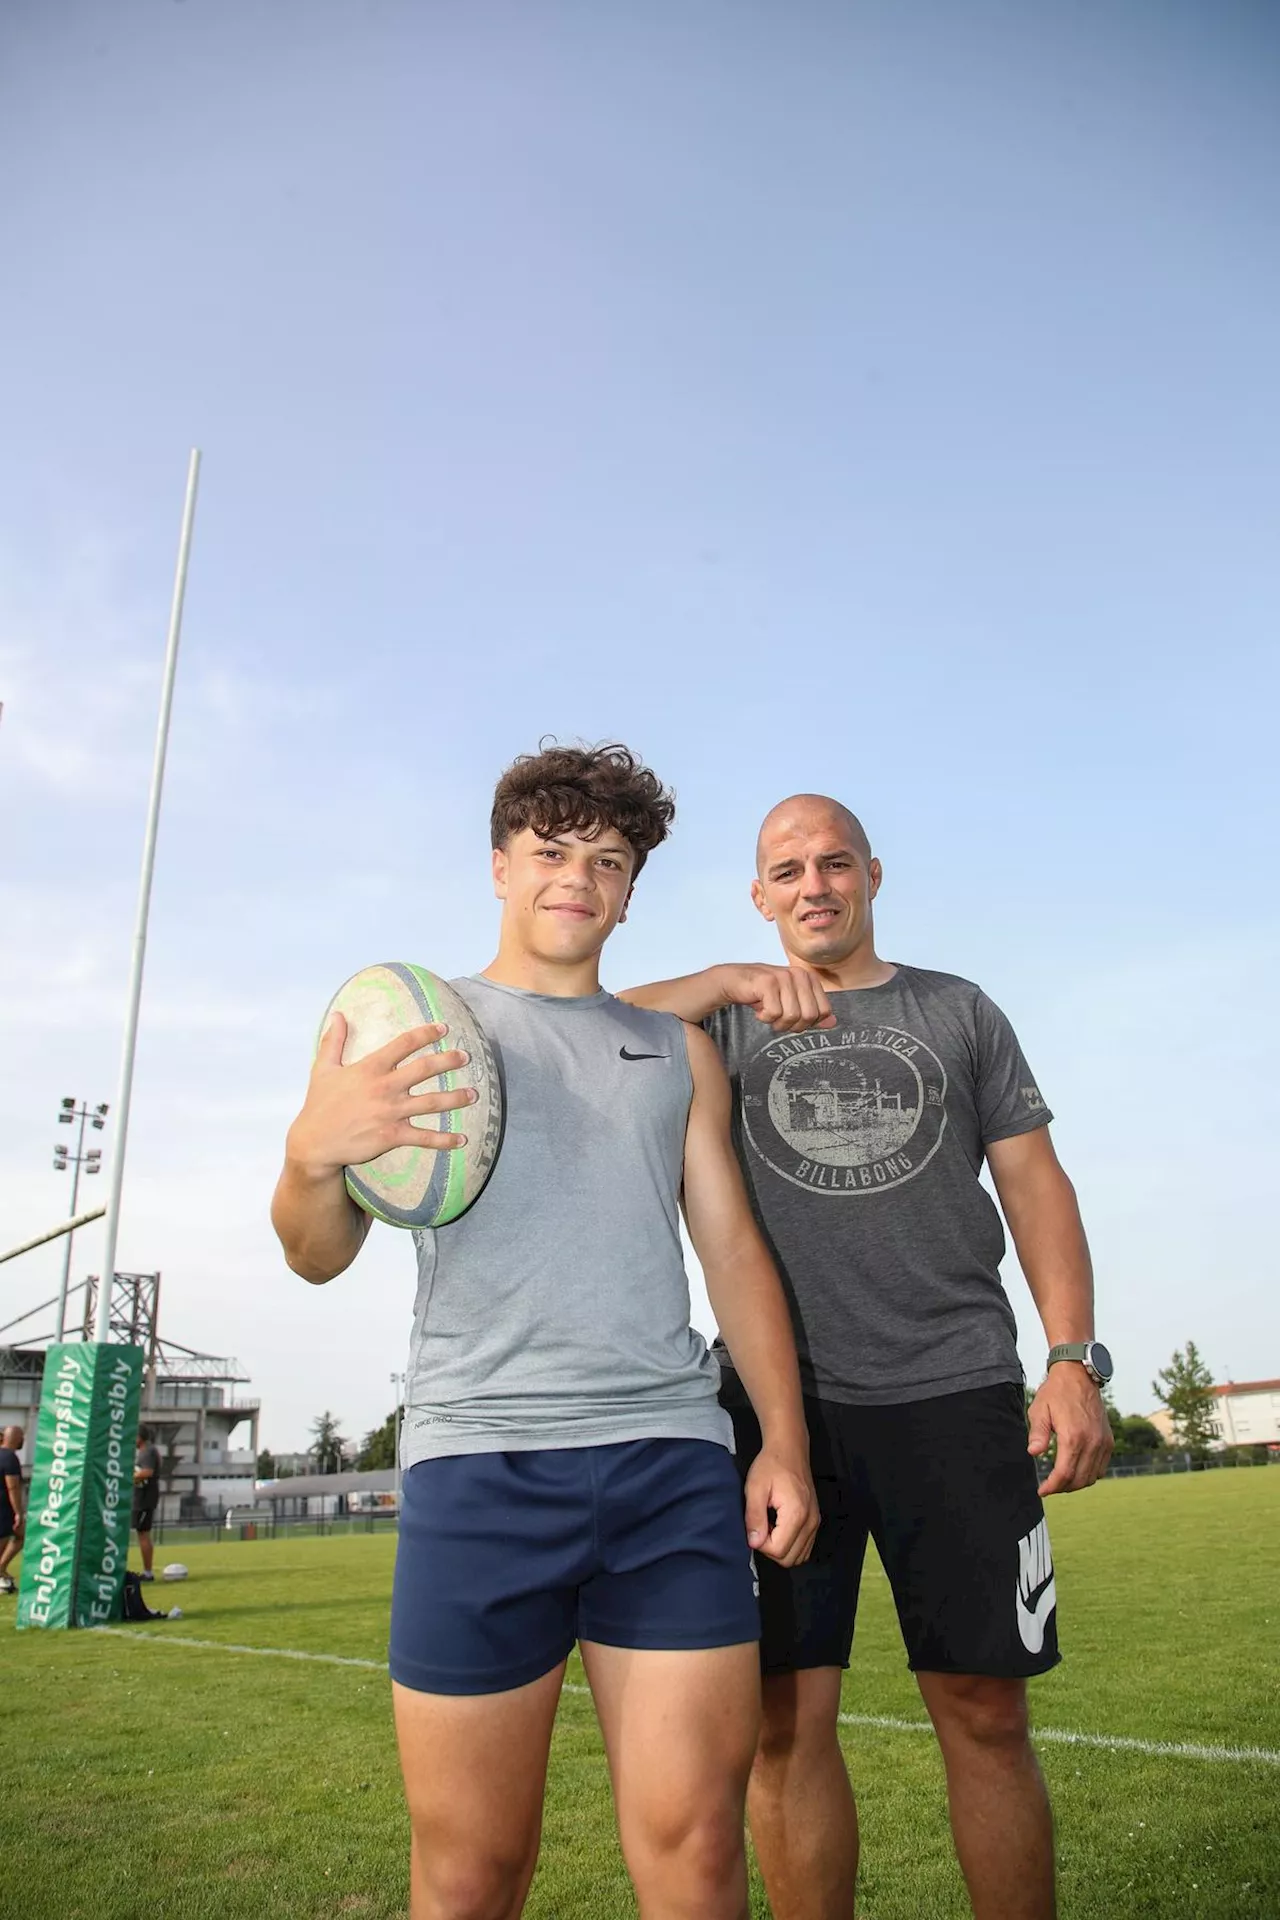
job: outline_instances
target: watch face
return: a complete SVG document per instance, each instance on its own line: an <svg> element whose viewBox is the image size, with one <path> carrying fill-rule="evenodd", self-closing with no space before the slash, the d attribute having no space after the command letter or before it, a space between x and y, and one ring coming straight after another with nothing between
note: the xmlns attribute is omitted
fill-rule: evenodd
<svg viewBox="0 0 1280 1920"><path fill-rule="evenodd" d="M1100 1343L1092 1342L1087 1351L1088 1363L1092 1370L1098 1374L1104 1382L1112 1377L1114 1370L1112 1358L1108 1349Z"/></svg>

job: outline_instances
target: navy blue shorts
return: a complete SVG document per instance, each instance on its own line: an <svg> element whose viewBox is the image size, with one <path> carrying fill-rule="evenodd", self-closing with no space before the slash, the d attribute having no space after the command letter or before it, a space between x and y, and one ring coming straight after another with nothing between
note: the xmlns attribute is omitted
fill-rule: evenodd
<svg viewBox="0 0 1280 1920"><path fill-rule="evenodd" d="M758 1641L760 1629L752 1560L746 1539L741 1488L732 1457L722 1445L704 1440L657 1439L582 1448L472 1454L420 1461L404 1475L391 1619L390 1669L393 1680L415 1690L443 1694L483 1694L521 1687L557 1667L578 1639L634 1649L700 1649Z"/></svg>

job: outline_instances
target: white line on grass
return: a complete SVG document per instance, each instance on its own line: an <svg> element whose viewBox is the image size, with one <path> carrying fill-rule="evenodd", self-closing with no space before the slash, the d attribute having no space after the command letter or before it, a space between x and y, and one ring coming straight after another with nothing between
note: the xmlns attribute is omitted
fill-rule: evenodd
<svg viewBox="0 0 1280 1920"><path fill-rule="evenodd" d="M1032 1726L1032 1737L1035 1742L1135 1753L1160 1757L1173 1757L1218 1762L1251 1762L1280 1766L1280 1750L1256 1747L1145 1740L1134 1737L1081 1732ZM885 1716L842 1713L838 1716L841 1725L928 1734L932 1732L931 1723Z"/></svg>
<svg viewBox="0 0 1280 1920"><path fill-rule="evenodd" d="M1249 1763L1280 1766L1280 1750L1261 1747L1146 1740L1134 1737L1038 1727L1032 1729L1035 1742L1161 1757L1220 1763ZM192 1638L154 1630L138 1630L122 1627L98 1627L94 1632L188 1648L335 1665L387 1673L386 1662L328 1653L257 1646ZM838 1717L842 1726L921 1734L932 1733L931 1723L888 1716L842 1713ZM589 1696L590 1688L566 1681L564 1692Z"/></svg>
<svg viewBox="0 0 1280 1920"><path fill-rule="evenodd" d="M103 1626L91 1630L99 1633L115 1635L132 1640L136 1639L197 1649L329 1664L386 1672L388 1663L328 1653L248 1645L192 1638L151 1630L134 1631L130 1628Z"/></svg>

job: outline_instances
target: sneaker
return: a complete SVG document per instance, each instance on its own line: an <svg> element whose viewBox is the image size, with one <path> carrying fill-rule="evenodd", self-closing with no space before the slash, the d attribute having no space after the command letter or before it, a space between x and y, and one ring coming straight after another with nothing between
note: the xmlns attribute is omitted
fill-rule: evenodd
<svg viewBox="0 0 1280 1920"><path fill-rule="evenodd" d="M0 1576L0 1593L11 1594L16 1592L16 1585L12 1578L5 1576Z"/></svg>
<svg viewBox="0 0 1280 1920"><path fill-rule="evenodd" d="M139 1580L142 1582L153 1582L155 1578L153 1571L144 1570L139 1573Z"/></svg>

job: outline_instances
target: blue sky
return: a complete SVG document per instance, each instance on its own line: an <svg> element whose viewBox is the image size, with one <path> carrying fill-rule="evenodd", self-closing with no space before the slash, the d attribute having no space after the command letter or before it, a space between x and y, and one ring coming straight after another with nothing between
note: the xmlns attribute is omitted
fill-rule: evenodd
<svg viewBox="0 0 1280 1920"><path fill-rule="evenodd" d="M668 5L124 0L114 8L15 0L0 23L0 332L8 378L0 482L0 986L0 1236L7 1246L57 1219L69 1195L48 1154L63 1093L113 1100L152 732L187 448L206 454L155 894L119 1264L162 1271L169 1336L239 1357L265 1400L264 1438L295 1446L322 1405L358 1434L386 1411L410 1316L412 1257L389 1230L334 1287L313 1293L283 1270L265 1212L319 1009L356 966L397 955L456 973L491 957L486 808L496 771L541 735L629 740L677 787L681 817L606 959L611 985L771 949L745 895L759 814L796 787L834 791L861 812L887 868L878 921L884 953L979 979L1011 1015L1053 1107L1059 1148L1080 1188L1123 1405L1148 1409L1152 1371L1191 1336L1219 1376L1280 1375L1280 1310L1271 1219L1280 1061L1270 997L1280 945L1274 876L1280 444L1280 22L1260 3ZM18 1311L57 1286L57 1250L0 1269L0 1308ZM1020 1277L1009 1266L1030 1371L1043 1356Z"/></svg>

